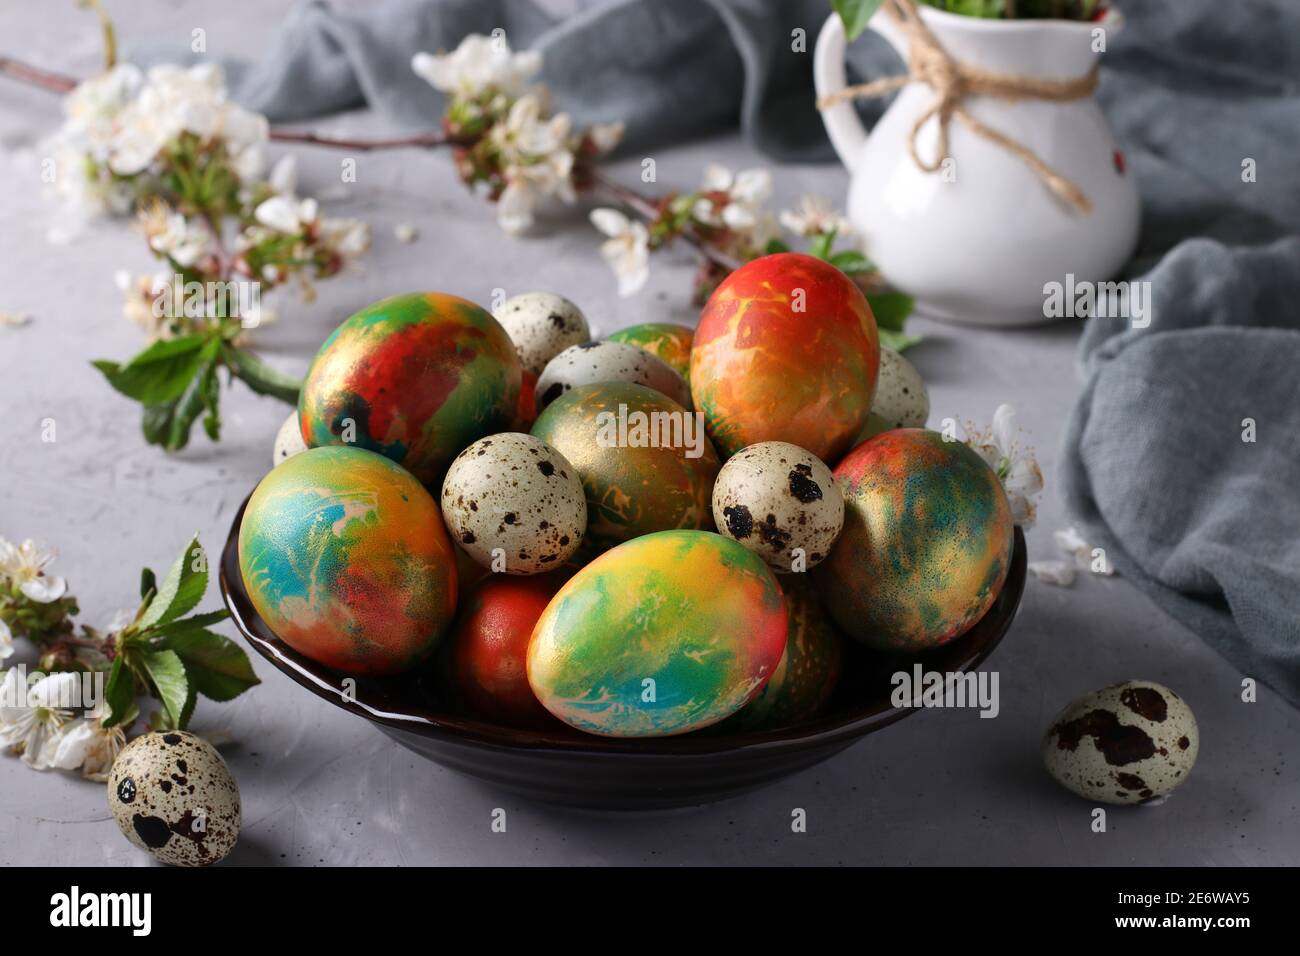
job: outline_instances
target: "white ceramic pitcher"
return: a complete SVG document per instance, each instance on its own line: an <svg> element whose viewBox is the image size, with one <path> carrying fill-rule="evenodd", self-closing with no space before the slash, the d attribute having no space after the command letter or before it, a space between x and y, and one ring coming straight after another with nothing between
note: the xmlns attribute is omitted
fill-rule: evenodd
<svg viewBox="0 0 1300 956"><path fill-rule="evenodd" d="M949 126L949 169L931 173L917 167L907 144L916 119L935 102L935 92L923 83L908 83L869 134L849 101L827 108L822 115L833 146L852 176L847 206L849 220L864 238L864 251L893 286L916 297L919 312L950 321L989 325L1022 325L1045 321L1045 283L1110 280L1131 256L1137 241L1140 212L1136 183L1093 97L1058 103L1031 100L1007 101L975 95L962 102L973 117L1032 151L1051 168L1077 185L1092 203L1091 213L1081 213L1056 196L1023 160L953 119ZM1095 63L1094 30L1100 27L1112 36L1122 22L1114 11L1098 24L1053 20L984 20L921 7L919 15L954 61L990 71L1065 81L1085 76ZM845 88L845 36L841 18L832 14L821 29L814 53L814 76L819 98ZM868 24L907 59L907 39L884 7ZM937 151L939 121L933 117L920 128L916 149L928 161Z"/></svg>

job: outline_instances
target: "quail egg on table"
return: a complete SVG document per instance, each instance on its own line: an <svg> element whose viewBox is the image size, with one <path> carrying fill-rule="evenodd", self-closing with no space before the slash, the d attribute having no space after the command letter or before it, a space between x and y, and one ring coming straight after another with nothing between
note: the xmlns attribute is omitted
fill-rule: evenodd
<svg viewBox="0 0 1300 956"><path fill-rule="evenodd" d="M891 428L924 427L929 417L930 405L927 387L919 372L911 362L895 350L882 346L880 350L880 367L877 388L871 411L881 417Z"/></svg>
<svg viewBox="0 0 1300 956"><path fill-rule="evenodd" d="M579 308L567 299L549 292L528 292L510 298L494 311L493 316L504 328L515 346L524 369L538 376L550 360L571 345L589 341L590 333L588 322Z"/></svg>
<svg viewBox="0 0 1300 956"><path fill-rule="evenodd" d="M299 416L295 409L286 419L278 431L274 444L273 455L273 466L278 465L292 457L308 449L302 437Z"/></svg>
<svg viewBox="0 0 1300 956"><path fill-rule="evenodd" d="M824 559L842 528L845 508L843 496L828 467L809 451L785 442L767 441L745 447L729 459L719 473L713 488L712 509L718 530L758 554L778 573L809 569Z"/></svg>
<svg viewBox="0 0 1300 956"><path fill-rule="evenodd" d="M652 388L686 408L691 408L690 391L682 377L663 360L633 345L610 341L599 341L570 346L550 361L539 377L536 388L536 407L539 412L561 395L577 386L618 382L628 382Z"/></svg>
<svg viewBox="0 0 1300 956"><path fill-rule="evenodd" d="M587 501L578 473L562 454L542 440L524 433L504 433L488 436L470 445L453 461L442 485L441 508L452 539L480 565L509 574L530 575L556 569L578 549L587 526Z"/></svg>
<svg viewBox="0 0 1300 956"><path fill-rule="evenodd" d="M111 813L127 839L165 863L184 866L203 866L222 860L236 844L241 826L241 803L238 788L228 766L213 746L194 734L182 731L147 733L128 744L115 759L108 778L107 793Z"/></svg>
<svg viewBox="0 0 1300 956"><path fill-rule="evenodd" d="M1050 775L1067 789L1090 800L1114 804L1143 803L1167 795L1186 779L1197 759L1200 735L1194 715L1186 703L1168 687L1149 681L1130 680L1087 694L1070 704L1051 725L1043 741L1043 758Z"/></svg>

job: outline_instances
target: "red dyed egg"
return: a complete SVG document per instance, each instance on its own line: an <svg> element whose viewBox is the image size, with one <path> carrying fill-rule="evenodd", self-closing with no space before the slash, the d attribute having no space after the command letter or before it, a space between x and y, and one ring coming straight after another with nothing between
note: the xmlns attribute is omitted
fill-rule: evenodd
<svg viewBox="0 0 1300 956"><path fill-rule="evenodd" d="M875 394L880 358L877 326L863 293L851 279L827 262L803 254L781 253L756 259L733 272L716 290L702 312L691 355L690 378L694 406L705 415L709 435L724 458L753 443L777 440L799 445L825 461L835 461L847 450L864 425Z"/></svg>
<svg viewBox="0 0 1300 956"><path fill-rule="evenodd" d="M551 599L567 578L566 574L552 573L535 577L492 575L475 586L464 598L453 636L451 672L456 691L470 708L487 718L518 725L534 725L551 719L530 688L526 668L527 647L535 625Z"/></svg>

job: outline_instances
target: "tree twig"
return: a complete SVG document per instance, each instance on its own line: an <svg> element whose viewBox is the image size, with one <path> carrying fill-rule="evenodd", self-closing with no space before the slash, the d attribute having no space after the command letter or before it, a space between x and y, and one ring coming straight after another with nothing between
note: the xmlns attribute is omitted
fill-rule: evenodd
<svg viewBox="0 0 1300 956"><path fill-rule="evenodd" d="M7 77L57 93L68 93L79 84L77 80L67 75L41 69L8 57L0 56L0 74Z"/></svg>
<svg viewBox="0 0 1300 956"><path fill-rule="evenodd" d="M366 151L405 147L421 147L430 148L457 144L457 140L441 132L429 132L400 137L373 139L361 139L324 136L310 131L296 131L271 129L269 139L280 142L288 142L322 146L332 148Z"/></svg>

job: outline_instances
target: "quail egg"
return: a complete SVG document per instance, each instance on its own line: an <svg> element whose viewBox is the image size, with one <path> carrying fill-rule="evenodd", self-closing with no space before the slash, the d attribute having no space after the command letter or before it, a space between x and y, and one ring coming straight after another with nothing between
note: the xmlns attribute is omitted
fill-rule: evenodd
<svg viewBox="0 0 1300 956"><path fill-rule="evenodd" d="M577 472L566 458L542 440L524 433L502 433L483 438L469 446L454 460L443 481L440 506L451 536L478 564L498 572L520 575L536 574L557 568L578 549L587 525L586 497Z"/></svg>
<svg viewBox="0 0 1300 956"><path fill-rule="evenodd" d="M1131 679L1082 696L1067 707L1050 726L1043 743L1043 758L1050 775L1070 791L1091 800L1114 804L1140 804L1168 794L1186 779L1198 757L1199 731L1192 711L1176 693L1157 683Z"/></svg>
<svg viewBox="0 0 1300 956"><path fill-rule="evenodd" d="M299 417L296 409L286 419L280 428L276 436L273 452L273 467L302 452L306 451L307 447L302 437Z"/></svg>
<svg viewBox="0 0 1300 956"><path fill-rule="evenodd" d="M690 391L683 378L661 359L633 345L610 341L582 343L567 348L548 363L539 378L536 387L536 407L539 412L562 394L577 386L618 382L630 382L652 388L686 408L691 408Z"/></svg>
<svg viewBox="0 0 1300 956"><path fill-rule="evenodd" d="M522 367L538 376L549 361L569 346L589 341L590 333L588 322L579 308L567 299L549 292L528 292L510 298L494 311L493 316L503 326L516 348Z"/></svg>
<svg viewBox="0 0 1300 956"><path fill-rule="evenodd" d="M895 350L884 347L880 348L880 367L876 395L870 411L881 417L891 428L914 427L924 427L928 419L930 407L928 391L920 374L912 363Z"/></svg>
<svg viewBox="0 0 1300 956"><path fill-rule="evenodd" d="M147 733L128 744L115 759L108 777L107 794L111 813L127 839L165 863L183 866L203 866L219 861L229 853L237 841L241 824L241 803L238 787L225 761L212 745L192 733L180 731Z"/></svg>
<svg viewBox="0 0 1300 956"><path fill-rule="evenodd" d="M825 558L844 524L844 497L827 466L810 452L786 442L770 441L747 446L730 458L720 471L714 485L712 500L713 517L720 532L760 555L777 572L802 571L813 567Z"/></svg>

